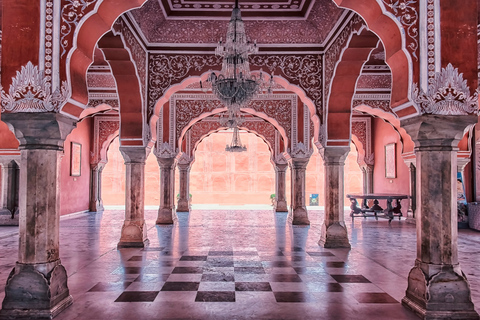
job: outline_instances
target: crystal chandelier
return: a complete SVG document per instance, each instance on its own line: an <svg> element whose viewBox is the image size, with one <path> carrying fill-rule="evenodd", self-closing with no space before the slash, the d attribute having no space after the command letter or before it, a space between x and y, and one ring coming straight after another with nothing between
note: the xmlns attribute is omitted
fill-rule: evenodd
<svg viewBox="0 0 480 320"><path fill-rule="evenodd" d="M206 89L210 86L215 96L231 111L238 112L242 106L246 106L253 97L262 89L270 93L273 82L273 73L268 84L264 81L262 70L258 78L251 74L248 59L248 55L258 53L258 48L256 43L252 44L247 41L244 25L238 5L238 0L235 0L235 6L232 13L227 32L225 44L221 39L215 51L216 55L223 57L222 68L221 72L217 75L214 71L209 75L206 85L200 82L201 89Z"/></svg>
<svg viewBox="0 0 480 320"><path fill-rule="evenodd" d="M241 144L238 126L241 126L245 121L243 117L232 111L228 111L227 115L222 115L219 121L222 126L230 128L233 128L233 134L232 141L230 145L226 145L225 151L230 152L242 152L247 150L246 146Z"/></svg>

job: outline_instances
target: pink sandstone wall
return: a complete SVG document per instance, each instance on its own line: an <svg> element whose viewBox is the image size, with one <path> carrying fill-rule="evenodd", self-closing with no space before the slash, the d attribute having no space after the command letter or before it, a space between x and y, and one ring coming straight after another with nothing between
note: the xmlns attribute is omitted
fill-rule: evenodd
<svg viewBox="0 0 480 320"><path fill-rule="evenodd" d="M90 163L89 156L91 139L90 135L93 120L89 118L78 123L76 128L70 134L67 138L64 145L64 155L61 162L60 177L60 214L63 215L88 210L89 206ZM81 176L75 177L70 175L71 147L71 142L81 143Z"/></svg>
<svg viewBox="0 0 480 320"><path fill-rule="evenodd" d="M409 194L409 170L402 157L402 144L398 134L391 125L378 118L374 118L372 125L373 147L375 156L374 177L374 193L386 193ZM396 178L385 178L385 146L386 145L392 143L396 143Z"/></svg>
<svg viewBox="0 0 480 320"><path fill-rule="evenodd" d="M219 132L204 139L198 146L190 175L190 191L194 204L218 204L229 205L252 204L270 204L270 195L275 192L274 182L275 178L274 168L270 161L270 153L266 144L259 138L253 134L241 132L241 142L247 145L247 152L239 153L231 153L225 152L225 145L231 142L231 132ZM102 197L105 205L124 205L124 190L125 172L123 159L119 151L118 137L111 145L108 151L108 162L103 172ZM324 191L323 160L315 149L307 168L306 195L308 206L310 194L319 194L320 205L323 206ZM159 169L154 154L149 155L146 165L146 205L159 206ZM346 161L345 188L345 193L362 193L362 174L357 162L357 153L353 144L351 151ZM290 171L287 169L287 202L290 203ZM178 194L178 170L176 170L175 196Z"/></svg>

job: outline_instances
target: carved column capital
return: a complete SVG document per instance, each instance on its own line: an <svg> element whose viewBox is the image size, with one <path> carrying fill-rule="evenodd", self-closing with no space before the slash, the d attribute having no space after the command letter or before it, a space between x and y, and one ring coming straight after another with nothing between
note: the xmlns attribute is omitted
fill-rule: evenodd
<svg viewBox="0 0 480 320"><path fill-rule="evenodd" d="M325 165L344 165L346 157L347 157L350 150L350 146L331 146L329 147L325 147L319 150L319 152L323 159Z"/></svg>
<svg viewBox="0 0 480 320"><path fill-rule="evenodd" d="M125 161L125 164L136 163L140 163L144 164L151 150L151 148L142 146L120 146L120 151Z"/></svg>

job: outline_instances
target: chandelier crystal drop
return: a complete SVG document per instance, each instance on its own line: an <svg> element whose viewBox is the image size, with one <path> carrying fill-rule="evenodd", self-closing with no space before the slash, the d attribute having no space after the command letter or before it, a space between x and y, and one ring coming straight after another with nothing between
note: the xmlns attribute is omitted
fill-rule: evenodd
<svg viewBox="0 0 480 320"><path fill-rule="evenodd" d="M214 71L210 74L205 84L199 83L203 90L208 90L210 85L214 95L230 110L234 112L239 112L240 108L246 105L258 94L261 89L270 92L273 84L273 73L269 81L265 81L262 70L258 77L251 74L248 59L248 55L258 53L258 48L256 44L248 42L243 21L241 15L237 0L236 0L227 31L225 42L220 41L214 53L223 58L221 73L217 75Z"/></svg>
<svg viewBox="0 0 480 320"><path fill-rule="evenodd" d="M220 116L219 122L221 126L226 127L233 129L232 141L230 145L226 145L225 151L230 152L242 152L247 150L246 146L241 143L239 132L239 128L238 127L242 125L245 121L244 117L230 110L227 113Z"/></svg>

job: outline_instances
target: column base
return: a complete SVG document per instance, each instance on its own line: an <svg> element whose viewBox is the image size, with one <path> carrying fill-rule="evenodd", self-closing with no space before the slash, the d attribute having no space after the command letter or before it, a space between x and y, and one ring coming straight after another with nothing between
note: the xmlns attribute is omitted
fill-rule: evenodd
<svg viewBox="0 0 480 320"><path fill-rule="evenodd" d="M17 209L12 219L12 215L11 211L5 208L1 209L0 210L0 225L9 226L18 226L19 224L19 213Z"/></svg>
<svg viewBox="0 0 480 320"><path fill-rule="evenodd" d="M67 276L65 268L61 265L60 260L46 264L23 264L17 263L9 276L5 289L5 295L0 312L0 319L51 319L71 305L73 301L67 285ZM48 269L49 271L45 274Z"/></svg>
<svg viewBox="0 0 480 320"><path fill-rule="evenodd" d="M405 221L408 223L412 224L416 224L416 220L414 216L413 212L410 208L407 212L407 217Z"/></svg>
<svg viewBox="0 0 480 320"><path fill-rule="evenodd" d="M97 203L93 204L90 204L89 211L92 212L103 212L104 210L103 204L101 203Z"/></svg>
<svg viewBox="0 0 480 320"><path fill-rule="evenodd" d="M120 241L117 245L117 249L120 248L126 248L130 247L139 248L137 247L143 248L148 242L147 233L146 228L145 221L136 221L126 220L122 228Z"/></svg>
<svg viewBox="0 0 480 320"><path fill-rule="evenodd" d="M289 213L289 217L288 218L292 225L310 225L310 222L308 218L308 213L306 209L306 208L301 207L293 209L293 207Z"/></svg>
<svg viewBox="0 0 480 320"><path fill-rule="evenodd" d="M158 216L156 222L157 225L166 224L172 224L177 220L177 216L174 208L160 208L158 211Z"/></svg>
<svg viewBox="0 0 480 320"><path fill-rule="evenodd" d="M402 300L402 304L406 307L410 309L424 319L480 319L479 315L475 310L471 298L469 283L458 265L435 265L422 263L417 260L408 277L408 285L406 295Z"/></svg>
<svg viewBox="0 0 480 320"><path fill-rule="evenodd" d="M352 248L349 242L347 230L345 224L342 222L337 222L332 224L327 227L325 223L322 226L321 237L318 243L321 246L325 248Z"/></svg>
<svg viewBox="0 0 480 320"><path fill-rule="evenodd" d="M278 212L288 212L288 208L287 203L285 200L275 201L275 211Z"/></svg>
<svg viewBox="0 0 480 320"><path fill-rule="evenodd" d="M179 212L189 212L190 210L190 208L189 201L185 199L179 199L177 204L177 208L176 211Z"/></svg>

